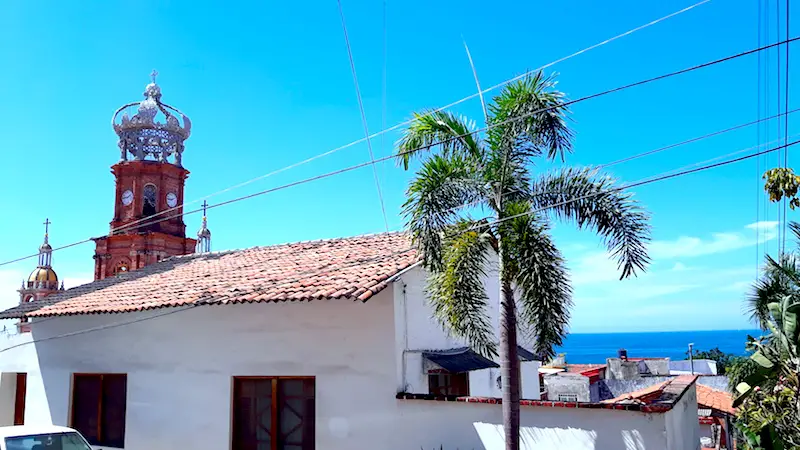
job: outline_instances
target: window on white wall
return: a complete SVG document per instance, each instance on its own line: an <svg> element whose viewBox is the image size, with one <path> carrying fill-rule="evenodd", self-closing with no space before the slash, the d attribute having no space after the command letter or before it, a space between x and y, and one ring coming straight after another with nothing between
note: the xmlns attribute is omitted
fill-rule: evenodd
<svg viewBox="0 0 800 450"><path fill-rule="evenodd" d="M428 375L429 394L434 395L461 396L469 396L469 379L467 371L460 373L436 373Z"/></svg>
<svg viewBox="0 0 800 450"><path fill-rule="evenodd" d="M564 402L577 402L578 398L577 394L558 394L558 398L557 401Z"/></svg>
<svg viewBox="0 0 800 450"><path fill-rule="evenodd" d="M72 409L71 426L76 429L93 445L120 448L124 448L127 384L127 376L123 374L74 374L72 396Z"/></svg>

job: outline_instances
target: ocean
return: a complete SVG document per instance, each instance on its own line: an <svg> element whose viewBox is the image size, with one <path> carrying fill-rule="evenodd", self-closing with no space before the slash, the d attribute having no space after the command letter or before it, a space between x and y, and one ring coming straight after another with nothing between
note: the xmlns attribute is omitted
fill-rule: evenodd
<svg viewBox="0 0 800 450"><path fill-rule="evenodd" d="M569 335L562 346L556 349L556 353L565 353L566 362L575 364L604 363L607 357L616 357L618 349L625 348L629 357L668 357L672 360L682 360L687 359L688 344L693 342L695 350L702 351L718 347L721 351L738 355L745 355L744 347L747 335L757 337L762 333L758 330L718 330L712 331L641 332L619 333L577 333Z"/></svg>

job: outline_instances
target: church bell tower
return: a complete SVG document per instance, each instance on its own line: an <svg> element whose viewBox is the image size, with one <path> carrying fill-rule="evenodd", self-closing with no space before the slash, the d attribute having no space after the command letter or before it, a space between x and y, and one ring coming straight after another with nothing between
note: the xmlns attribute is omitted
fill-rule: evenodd
<svg viewBox="0 0 800 450"><path fill-rule="evenodd" d="M120 160L110 168L116 179L114 214L109 235L95 239L95 281L127 271L139 269L167 257L193 253L196 246L196 240L186 237L183 219L184 185L189 173L182 165L183 142L190 136L191 122L188 117L175 108L162 102L161 88L156 84L157 71L152 74L152 82L145 87L144 100L127 104L117 110L112 119L113 128L118 137Z"/></svg>

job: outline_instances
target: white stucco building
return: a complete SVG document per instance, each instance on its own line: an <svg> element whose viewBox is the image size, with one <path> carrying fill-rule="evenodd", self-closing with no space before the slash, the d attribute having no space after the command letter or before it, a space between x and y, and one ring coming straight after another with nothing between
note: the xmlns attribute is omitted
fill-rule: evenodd
<svg viewBox="0 0 800 450"><path fill-rule="evenodd" d="M502 449L502 425L496 363L470 352L466 343L448 336L432 318L424 294L425 276L404 234L382 234L176 257L23 304L0 314L0 318L28 319L30 331L0 339L0 424L56 424L76 427L100 448L147 449L363 449ZM522 375L522 418L524 447L528 449L696 449L699 445L696 395L692 377L682 377L647 402L600 405L540 401L539 362L523 350ZM488 313L497 325L498 284L490 272L485 283L494 306Z"/></svg>

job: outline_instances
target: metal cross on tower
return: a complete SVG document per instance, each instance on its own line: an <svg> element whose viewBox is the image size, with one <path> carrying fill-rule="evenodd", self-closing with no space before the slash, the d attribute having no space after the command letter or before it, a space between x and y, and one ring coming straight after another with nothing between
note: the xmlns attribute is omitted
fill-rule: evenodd
<svg viewBox="0 0 800 450"><path fill-rule="evenodd" d="M207 202L205 199L202 205L203 211L203 217L205 220L206 216L206 210L208 206Z"/></svg>
<svg viewBox="0 0 800 450"><path fill-rule="evenodd" d="M49 218L46 218L46 221L42 224L44 224L46 228L45 231L45 235L48 235L49 231L49 224L53 223L50 220L49 222Z"/></svg>
<svg viewBox="0 0 800 450"><path fill-rule="evenodd" d="M157 70L153 69L153 70L150 75L151 77L152 83L156 83L156 77L157 77L159 73L158 74Z"/></svg>

